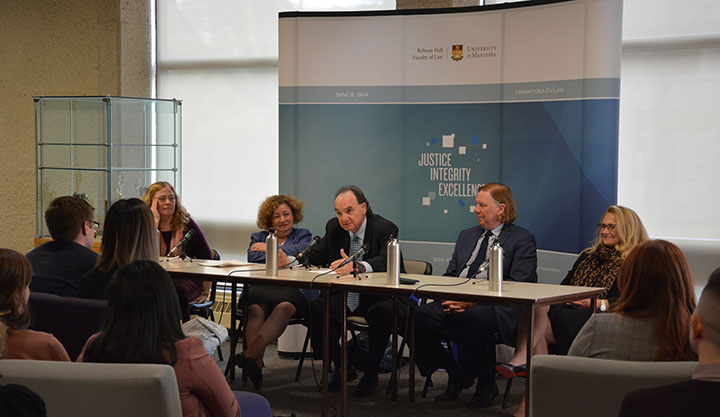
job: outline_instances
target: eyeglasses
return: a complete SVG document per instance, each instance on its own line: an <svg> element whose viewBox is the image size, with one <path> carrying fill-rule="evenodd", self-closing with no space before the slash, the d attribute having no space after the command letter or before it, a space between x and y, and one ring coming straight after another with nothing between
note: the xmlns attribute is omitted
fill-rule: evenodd
<svg viewBox="0 0 720 417"><path fill-rule="evenodd" d="M95 221L91 221L91 225L94 232L97 233L99 229L100 225L100 223Z"/></svg>
<svg viewBox="0 0 720 417"><path fill-rule="evenodd" d="M175 197L173 196L165 196L161 197L157 197L158 201L160 202L164 202L168 201L171 202L175 202Z"/></svg>
<svg viewBox="0 0 720 417"><path fill-rule="evenodd" d="M616 229L618 225L614 224L607 224L601 223L597 225L597 226L599 230L608 229L606 230L612 231Z"/></svg>

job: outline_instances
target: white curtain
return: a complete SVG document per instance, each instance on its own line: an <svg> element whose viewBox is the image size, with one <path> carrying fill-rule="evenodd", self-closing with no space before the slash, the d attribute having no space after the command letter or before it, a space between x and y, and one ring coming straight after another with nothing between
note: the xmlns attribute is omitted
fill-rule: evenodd
<svg viewBox="0 0 720 417"><path fill-rule="evenodd" d="M278 192L278 83L277 78L278 34L278 11L317 10L395 9L395 1L371 0L303 1L283 0L157 0L158 36L157 95L161 98L177 98L183 100L183 149L181 197L193 216L206 219L217 218L252 222L262 199Z"/></svg>

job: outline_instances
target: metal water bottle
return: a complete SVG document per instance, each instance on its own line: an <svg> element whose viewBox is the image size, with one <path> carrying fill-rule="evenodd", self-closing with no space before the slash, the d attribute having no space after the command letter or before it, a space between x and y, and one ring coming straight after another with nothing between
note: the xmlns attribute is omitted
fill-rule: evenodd
<svg viewBox="0 0 720 417"><path fill-rule="evenodd" d="M503 274L503 249L495 239L489 250L489 290L493 292L502 292Z"/></svg>
<svg viewBox="0 0 720 417"><path fill-rule="evenodd" d="M387 285L399 286L400 270L400 261L401 261L399 240L395 236L391 236L386 245L387 253Z"/></svg>
<svg viewBox="0 0 720 417"><path fill-rule="evenodd" d="M266 241L266 275L270 277L277 277L278 273L278 241L276 233L274 229L270 227Z"/></svg>

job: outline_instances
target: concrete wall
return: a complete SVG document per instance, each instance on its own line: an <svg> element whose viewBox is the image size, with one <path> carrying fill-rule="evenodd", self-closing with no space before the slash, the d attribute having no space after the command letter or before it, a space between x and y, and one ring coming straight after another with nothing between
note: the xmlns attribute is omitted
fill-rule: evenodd
<svg viewBox="0 0 720 417"><path fill-rule="evenodd" d="M148 97L152 94L152 49L151 0L2 0L0 6L0 116L0 247L8 247L24 252L32 248L35 234L35 185L36 181L34 95L118 95Z"/></svg>

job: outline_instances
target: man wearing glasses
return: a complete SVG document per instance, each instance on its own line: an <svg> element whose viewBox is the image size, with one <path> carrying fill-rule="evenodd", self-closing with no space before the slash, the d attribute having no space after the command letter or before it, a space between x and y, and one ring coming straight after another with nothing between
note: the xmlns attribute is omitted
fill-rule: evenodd
<svg viewBox="0 0 720 417"><path fill-rule="evenodd" d="M79 281L83 274L94 267L98 256L92 249L95 237L100 224L93 220L94 208L86 201L77 197L63 196L55 199L51 202L45 213L45 219L49 232L53 239L25 254L32 266L33 275L30 287L30 291L54 294L61 296L75 296Z"/></svg>

